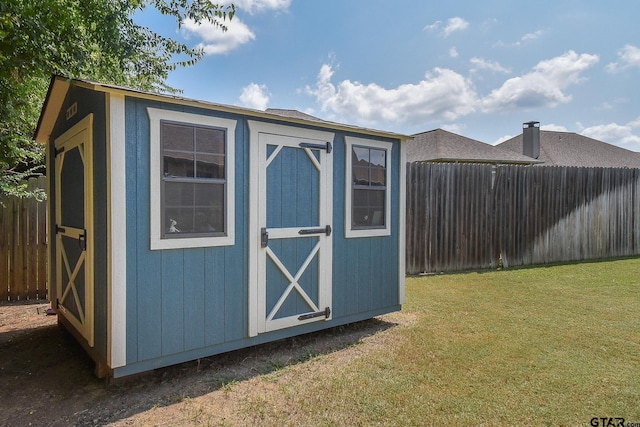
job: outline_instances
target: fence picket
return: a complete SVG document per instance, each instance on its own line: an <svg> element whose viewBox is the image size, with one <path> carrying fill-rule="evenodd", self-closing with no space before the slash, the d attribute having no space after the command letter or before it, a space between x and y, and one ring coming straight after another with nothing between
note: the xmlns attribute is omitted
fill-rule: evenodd
<svg viewBox="0 0 640 427"><path fill-rule="evenodd" d="M413 274L497 267L501 258L504 267L574 261L635 255L640 255L640 169L554 167L501 166L442 163L413 163L407 169L407 200L412 200L407 209L407 253L407 273Z"/></svg>
<svg viewBox="0 0 640 427"><path fill-rule="evenodd" d="M0 206L0 301L6 301L48 298L46 277L47 265L46 212L46 202L39 202L34 199L24 199L15 197L3 196ZM27 184L28 190L45 189L46 177L30 178Z"/></svg>

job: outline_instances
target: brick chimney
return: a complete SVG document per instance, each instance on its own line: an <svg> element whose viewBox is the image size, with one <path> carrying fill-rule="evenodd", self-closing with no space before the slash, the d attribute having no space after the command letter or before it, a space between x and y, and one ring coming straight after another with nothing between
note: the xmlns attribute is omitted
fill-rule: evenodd
<svg viewBox="0 0 640 427"><path fill-rule="evenodd" d="M536 121L531 121L523 123L523 154L534 159L538 159L540 154L540 123Z"/></svg>

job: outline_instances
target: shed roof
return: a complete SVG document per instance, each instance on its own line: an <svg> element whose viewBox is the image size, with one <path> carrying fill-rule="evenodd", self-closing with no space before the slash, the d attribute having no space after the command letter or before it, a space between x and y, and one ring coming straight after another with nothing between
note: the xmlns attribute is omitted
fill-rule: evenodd
<svg viewBox="0 0 640 427"><path fill-rule="evenodd" d="M540 155L538 160L542 161L541 165L546 166L607 167L617 167L640 168L640 153L632 151L585 136L570 132L547 131L540 130ZM502 149L518 153L523 153L523 139L521 134L498 145Z"/></svg>
<svg viewBox="0 0 640 427"><path fill-rule="evenodd" d="M441 129L436 129L414 135L414 139L407 142L407 161L411 162L418 161L445 162L484 163L509 164L528 164L537 163L538 161L529 157L466 137Z"/></svg>
<svg viewBox="0 0 640 427"><path fill-rule="evenodd" d="M44 103L34 137L37 142L43 143L47 141L52 131L68 90L71 85L82 87L101 92L118 94L156 100L164 102L192 106L205 109L235 113L257 118L264 118L292 123L312 125L316 127L356 132L376 136L405 140L410 139L410 136L386 131L371 129L345 124L327 121L293 110L285 110L275 109L264 111L188 98L175 95L146 92L120 86L105 84L79 79L73 79L57 75L53 75Z"/></svg>

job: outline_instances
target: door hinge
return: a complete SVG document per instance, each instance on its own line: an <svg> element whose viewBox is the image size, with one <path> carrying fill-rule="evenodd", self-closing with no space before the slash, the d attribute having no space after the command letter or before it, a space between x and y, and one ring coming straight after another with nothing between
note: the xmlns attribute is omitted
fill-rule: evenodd
<svg viewBox="0 0 640 427"><path fill-rule="evenodd" d="M316 312L300 315L297 319L301 321L318 317L323 317L324 315L325 319L329 318L331 313L331 309L327 306L324 310Z"/></svg>
<svg viewBox="0 0 640 427"><path fill-rule="evenodd" d="M318 149L322 150L326 150L328 154L331 153L332 149L332 145L330 142L326 142L326 144L303 143L299 143L299 146L302 148Z"/></svg>
<svg viewBox="0 0 640 427"><path fill-rule="evenodd" d="M82 234L79 235L78 240L80 248L82 251L86 251L87 247L87 233L85 228L82 233Z"/></svg>
<svg viewBox="0 0 640 427"><path fill-rule="evenodd" d="M268 239L269 241L268 232L265 226L262 228L261 229L261 246L262 248L266 248L268 245Z"/></svg>
<svg viewBox="0 0 640 427"><path fill-rule="evenodd" d="M60 227L60 226L56 224L55 227L55 234L61 233L65 233L66 231L67 230L63 227Z"/></svg>

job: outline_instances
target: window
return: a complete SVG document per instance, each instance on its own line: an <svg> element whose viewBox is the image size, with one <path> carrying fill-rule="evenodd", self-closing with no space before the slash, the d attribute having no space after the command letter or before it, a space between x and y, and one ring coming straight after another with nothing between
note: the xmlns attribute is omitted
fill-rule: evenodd
<svg viewBox="0 0 640 427"><path fill-rule="evenodd" d="M346 186L345 190L346 198L345 233L347 237L363 237L384 236L390 234L390 206L391 170L390 166L392 147L391 143L352 137L346 137Z"/></svg>
<svg viewBox="0 0 640 427"><path fill-rule="evenodd" d="M150 219L151 249L185 248L230 245L234 244L234 164L235 120L223 119L186 113L148 108L150 121L151 155L151 208Z"/></svg>

